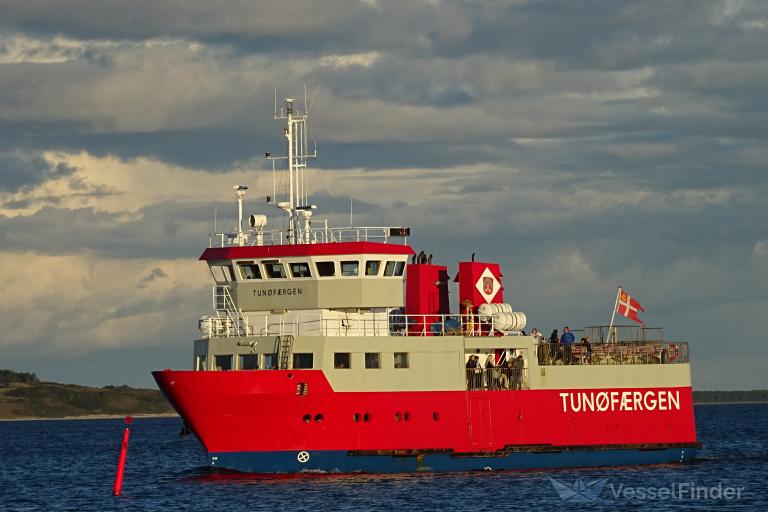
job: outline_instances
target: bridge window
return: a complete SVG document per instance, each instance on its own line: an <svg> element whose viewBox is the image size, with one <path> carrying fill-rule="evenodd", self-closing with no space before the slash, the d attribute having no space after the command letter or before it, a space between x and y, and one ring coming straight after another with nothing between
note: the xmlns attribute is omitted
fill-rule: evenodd
<svg viewBox="0 0 768 512"><path fill-rule="evenodd" d="M283 264L278 262L265 262L264 265L266 272L267 276L272 279L284 278L288 277L286 275L285 269Z"/></svg>
<svg viewBox="0 0 768 512"><path fill-rule="evenodd" d="M239 370L254 370L258 369L258 354L239 354Z"/></svg>
<svg viewBox="0 0 768 512"><path fill-rule="evenodd" d="M358 276L359 261L341 261L341 276Z"/></svg>
<svg viewBox="0 0 768 512"><path fill-rule="evenodd" d="M310 269L308 263L290 263L291 273L294 278L307 277L311 277Z"/></svg>
<svg viewBox="0 0 768 512"><path fill-rule="evenodd" d="M380 264L382 262L375 260L371 261L367 261L366 263L365 276L376 276L379 274Z"/></svg>
<svg viewBox="0 0 768 512"><path fill-rule="evenodd" d="M405 262L399 261L387 261L384 272L384 276L398 276L398 277L403 275L405 266Z"/></svg>
<svg viewBox="0 0 768 512"><path fill-rule="evenodd" d="M235 280L234 270L231 265L212 265L210 268L214 278L216 282L229 282Z"/></svg>
<svg viewBox="0 0 768 512"><path fill-rule="evenodd" d="M333 277L335 274L335 262L331 261L325 261L321 262L316 262L317 271L320 277Z"/></svg>
<svg viewBox="0 0 768 512"><path fill-rule="evenodd" d="M251 262L242 262L238 264L240 272L241 278L246 280L255 279L262 279L261 273L258 264Z"/></svg>
<svg viewBox="0 0 768 512"><path fill-rule="evenodd" d="M334 353L334 369L350 369L350 353Z"/></svg>
<svg viewBox="0 0 768 512"><path fill-rule="evenodd" d="M293 353L293 369L313 369L313 353Z"/></svg>
<svg viewBox="0 0 768 512"><path fill-rule="evenodd" d="M233 355L215 355L215 364L216 370L221 371L227 371L232 370Z"/></svg>
<svg viewBox="0 0 768 512"><path fill-rule="evenodd" d="M278 360L277 353L265 353L263 357L264 357L264 369L278 369Z"/></svg>
<svg viewBox="0 0 768 512"><path fill-rule="evenodd" d="M365 353L365 368L370 369L380 369L380 353Z"/></svg>
<svg viewBox="0 0 768 512"><path fill-rule="evenodd" d="M394 368L399 369L405 369L409 368L408 353L402 352L395 352L394 355Z"/></svg>

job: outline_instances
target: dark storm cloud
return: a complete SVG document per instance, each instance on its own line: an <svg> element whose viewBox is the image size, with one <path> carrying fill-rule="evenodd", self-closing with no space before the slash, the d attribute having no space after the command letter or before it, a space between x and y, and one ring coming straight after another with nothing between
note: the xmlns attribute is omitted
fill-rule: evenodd
<svg viewBox="0 0 768 512"><path fill-rule="evenodd" d="M34 33L66 35L77 38L129 39L138 40L156 37L179 37L228 44L249 52L294 51L318 54L342 48L352 51L382 50L419 55L455 56L494 53L534 59L552 59L569 65L619 69L708 58L735 60L759 58L765 50L752 32L761 30L755 21L765 20L768 7L762 2L729 3L718 1L696 1L625 3L603 0L584 2L559 2L545 1L484 3L483 8L468 2L367 2L337 0L308 5L304 2L289 1L278 4L237 1L209 1L202 5L174 0L133 2L81 0L68 3L15 1L0 2L0 27Z"/></svg>
<svg viewBox="0 0 768 512"><path fill-rule="evenodd" d="M39 156L8 153L0 153L0 192L16 191L26 186L32 186L47 180L53 180L67 177L74 173L75 169L63 163L52 165Z"/></svg>

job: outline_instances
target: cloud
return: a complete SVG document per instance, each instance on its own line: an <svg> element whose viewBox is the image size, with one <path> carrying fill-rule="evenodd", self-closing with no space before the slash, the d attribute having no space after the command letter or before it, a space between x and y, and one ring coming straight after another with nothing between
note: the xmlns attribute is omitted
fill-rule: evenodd
<svg viewBox="0 0 768 512"><path fill-rule="evenodd" d="M0 309L0 317L4 330L0 345L5 352L16 347L34 345L36 354L87 351L94 348L153 345L175 330L192 334L194 326L193 316L204 307L208 277L205 266L193 259L177 260L118 260L95 257L84 254L59 256L3 251L0 255L4 263L0 269L0 292L5 296L13 296L14 300L4 302ZM148 274L155 276L150 286L136 287ZM158 278L160 273L165 274L163 279Z"/></svg>
<svg viewBox="0 0 768 512"><path fill-rule="evenodd" d="M52 163L37 155L31 154L25 154L21 152L9 153L0 153L0 196L6 191L16 191L50 181L58 181L74 174L78 170L62 162Z"/></svg>
<svg viewBox="0 0 768 512"><path fill-rule="evenodd" d="M156 267L151 270L149 274L141 278L136 288L145 288L148 284L160 279L168 277L159 267Z"/></svg>
<svg viewBox="0 0 768 512"><path fill-rule="evenodd" d="M273 178L262 152L280 153L285 144L279 123L271 120L274 91L302 99L305 82L313 102L309 136L318 140L319 155L308 176L318 223L348 224L351 199L356 224L411 226L413 243L450 267L473 252L505 266L505 295L540 328L606 322L616 285L623 284L642 299L651 321L665 322L671 336L691 336L696 363L711 369L722 343L711 318L738 319L741 330L759 332L765 290L767 193L768 62L765 57L766 2L679 2L649 5L594 1L584 3L524 1L492 3L331 0L313 8L293 0L269 7L247 1L212 2L78 0L66 3L9 1L0 3L0 230L6 295L23 297L17 305L6 305L1 318L23 325L3 342L22 353L21 334L54 352L140 349L148 338L175 340L194 337L194 319L208 309L204 265L193 260L208 243L206 232L234 228L233 184L249 184L247 212L270 213L270 227L281 227L285 217L265 208L260 197L273 193ZM30 269L11 275L26 257L43 277L39 286ZM747 339L741 345L761 355L761 340ZM47 291L74 299L55 302ZM45 356L29 352L30 362Z"/></svg>

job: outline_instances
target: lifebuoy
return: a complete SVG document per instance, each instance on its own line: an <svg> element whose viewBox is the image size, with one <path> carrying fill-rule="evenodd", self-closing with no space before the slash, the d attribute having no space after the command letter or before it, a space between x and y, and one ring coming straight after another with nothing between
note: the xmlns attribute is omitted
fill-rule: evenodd
<svg viewBox="0 0 768 512"><path fill-rule="evenodd" d="M674 362L678 360L679 358L679 348L677 344L672 343L668 346L667 357L667 362Z"/></svg>

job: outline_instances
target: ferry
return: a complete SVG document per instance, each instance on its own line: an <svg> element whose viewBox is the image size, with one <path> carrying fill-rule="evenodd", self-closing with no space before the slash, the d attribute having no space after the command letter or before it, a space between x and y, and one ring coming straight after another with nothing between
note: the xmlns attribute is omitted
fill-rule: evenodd
<svg viewBox="0 0 768 512"><path fill-rule="evenodd" d="M153 371L159 388L203 446L211 467L253 473L386 473L519 470L692 462L699 447L695 428L688 343L664 340L663 330L628 326L588 327L576 335L592 341L567 347L526 333L527 315L509 305L500 263L471 258L450 269L409 245L411 230L406 226L334 227L313 218L317 207L309 202L307 171L316 149L310 152L307 134L308 111L288 97L273 117L285 122L286 155L266 157L282 168L284 192L275 188L265 202L278 213L279 229L267 229L267 215L245 215L247 186L234 186L238 216L235 230L212 234L200 258L208 267L212 280L212 310L199 320L200 336L194 341L192 369Z"/></svg>

